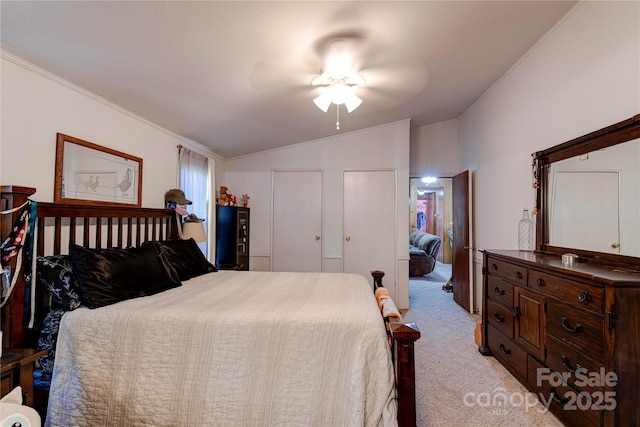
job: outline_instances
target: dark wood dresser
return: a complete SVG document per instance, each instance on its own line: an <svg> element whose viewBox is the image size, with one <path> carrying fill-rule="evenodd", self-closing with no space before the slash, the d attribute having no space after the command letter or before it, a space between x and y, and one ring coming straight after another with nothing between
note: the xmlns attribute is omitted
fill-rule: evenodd
<svg viewBox="0 0 640 427"><path fill-rule="evenodd" d="M561 256L517 251L497 251L485 250L484 254L483 275L483 338L479 350L486 355L493 355L521 382L545 401L550 399L550 409L561 421L571 426L640 426L640 404L637 393L640 384L640 272L627 268L577 262L570 266L563 265Z"/></svg>

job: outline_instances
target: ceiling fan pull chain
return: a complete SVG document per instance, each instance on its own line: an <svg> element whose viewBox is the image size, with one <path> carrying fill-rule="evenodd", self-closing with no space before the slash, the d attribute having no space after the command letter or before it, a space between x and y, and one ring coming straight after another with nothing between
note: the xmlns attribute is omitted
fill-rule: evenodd
<svg viewBox="0 0 640 427"><path fill-rule="evenodd" d="M338 130L340 130L339 115L339 105L336 104L337 117L336 128Z"/></svg>

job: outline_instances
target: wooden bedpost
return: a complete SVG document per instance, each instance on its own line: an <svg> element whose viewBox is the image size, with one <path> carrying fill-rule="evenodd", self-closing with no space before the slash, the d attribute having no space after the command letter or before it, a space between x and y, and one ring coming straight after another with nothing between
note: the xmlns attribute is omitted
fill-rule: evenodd
<svg viewBox="0 0 640 427"><path fill-rule="evenodd" d="M23 319L25 306L25 279L20 271L17 280L8 302L2 308L1 318L3 334L3 348L23 348L27 347L27 329ZM24 204L28 199L32 195L36 192L35 188L6 185L0 186L0 211L6 211ZM22 211L18 211L4 215L0 215L0 235L4 238L9 235L14 224ZM15 274L16 261L16 257L12 257L10 261L11 275Z"/></svg>
<svg viewBox="0 0 640 427"><path fill-rule="evenodd" d="M398 413L397 417L399 427L416 427L417 423L416 408L415 375L415 355L414 344L420 337L420 331L415 323L397 323L389 322L389 318L384 320L389 323L389 325L393 340L395 365L396 383L396 388L398 399ZM383 271L376 270L371 272L374 283L374 292L378 287L383 287L382 280L385 274Z"/></svg>
<svg viewBox="0 0 640 427"><path fill-rule="evenodd" d="M398 421L399 427L415 427L417 422L416 415L415 369L414 344L420 337L420 332L415 323L402 324L400 323L390 323L393 336L396 354L395 360L396 366L396 385L398 396Z"/></svg>
<svg viewBox="0 0 640 427"><path fill-rule="evenodd" d="M382 278L384 277L385 273L379 270L370 271L373 278L374 284L374 292L378 287L382 287Z"/></svg>

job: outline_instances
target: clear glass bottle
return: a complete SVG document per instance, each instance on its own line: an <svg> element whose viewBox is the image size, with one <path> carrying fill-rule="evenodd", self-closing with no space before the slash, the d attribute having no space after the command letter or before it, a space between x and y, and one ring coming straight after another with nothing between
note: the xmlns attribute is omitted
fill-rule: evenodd
<svg viewBox="0 0 640 427"><path fill-rule="evenodd" d="M518 227L518 249L522 251L533 251L534 247L534 224L529 214L528 209L524 209L522 218L519 222Z"/></svg>

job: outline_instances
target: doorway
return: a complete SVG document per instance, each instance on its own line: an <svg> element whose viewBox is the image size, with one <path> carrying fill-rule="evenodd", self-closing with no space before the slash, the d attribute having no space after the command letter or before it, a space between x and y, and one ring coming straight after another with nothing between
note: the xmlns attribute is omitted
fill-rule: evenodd
<svg viewBox="0 0 640 427"><path fill-rule="evenodd" d="M472 281L473 275L473 266L471 253L473 249L471 223L471 175L470 171L465 171L451 178L432 178L428 177L410 178L410 233L420 229L424 227L423 231L427 231L427 227L432 227L434 231L429 233L439 236L442 241L440 252L437 260L447 267L451 272L450 279L442 289L453 292L454 301L468 311L472 313L475 309L473 300L474 290Z"/></svg>
<svg viewBox="0 0 640 427"><path fill-rule="evenodd" d="M452 264L452 247L451 236L453 224L453 212L452 203L453 199L452 188L452 178L424 177L410 178L410 228L409 233L416 231L423 231L439 237L443 240L437 257L437 261L447 264Z"/></svg>

